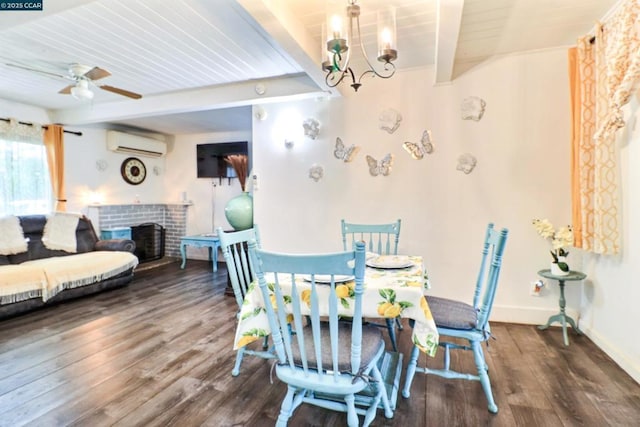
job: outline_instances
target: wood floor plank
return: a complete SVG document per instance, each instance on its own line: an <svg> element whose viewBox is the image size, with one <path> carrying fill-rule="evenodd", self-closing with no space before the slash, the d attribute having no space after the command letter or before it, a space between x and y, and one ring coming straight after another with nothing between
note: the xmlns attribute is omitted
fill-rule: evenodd
<svg viewBox="0 0 640 427"><path fill-rule="evenodd" d="M209 262L192 260L184 271L177 262L138 272L129 286L64 303L18 317L0 320L0 426L198 426L274 426L287 387L274 377L270 384L271 362L246 355L238 378L230 375L236 357L231 345L235 333L237 305L232 297L225 296L226 278L224 267L212 274ZM571 346L565 348L559 328L539 331L532 325L492 324L495 339L485 351L499 414L489 414L480 383L416 374L408 400L399 395L396 412L390 420L380 410L372 426L547 426L592 425L633 426L640 417L640 386L586 337L570 335ZM303 404L295 411L289 426L346 425L346 415ZM411 348L411 333L405 319L405 330L398 333L399 349L405 354L403 371ZM473 358L464 352L452 356L452 365L474 370ZM443 360L441 350L434 358L420 357L420 365L439 366Z"/></svg>

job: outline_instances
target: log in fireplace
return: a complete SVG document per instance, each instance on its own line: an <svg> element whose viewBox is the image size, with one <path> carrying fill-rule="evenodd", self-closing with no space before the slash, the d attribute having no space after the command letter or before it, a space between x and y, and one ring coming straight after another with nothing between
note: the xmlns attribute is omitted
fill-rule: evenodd
<svg viewBox="0 0 640 427"><path fill-rule="evenodd" d="M148 262L162 258L165 252L165 228L156 223L146 223L131 227L131 237L137 245L134 253L138 258L140 263Z"/></svg>

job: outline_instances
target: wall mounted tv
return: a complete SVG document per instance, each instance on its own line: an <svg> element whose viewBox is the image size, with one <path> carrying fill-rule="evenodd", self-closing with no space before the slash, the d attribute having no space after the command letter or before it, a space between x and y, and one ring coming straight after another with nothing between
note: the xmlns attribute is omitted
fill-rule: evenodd
<svg viewBox="0 0 640 427"><path fill-rule="evenodd" d="M202 144L198 144L196 148L197 154L197 178L231 178L235 177L235 173L233 169L224 159L226 156L234 154L243 154L249 156L248 147L248 141L243 141L239 142L213 143ZM249 158L249 168L250 170L251 159Z"/></svg>

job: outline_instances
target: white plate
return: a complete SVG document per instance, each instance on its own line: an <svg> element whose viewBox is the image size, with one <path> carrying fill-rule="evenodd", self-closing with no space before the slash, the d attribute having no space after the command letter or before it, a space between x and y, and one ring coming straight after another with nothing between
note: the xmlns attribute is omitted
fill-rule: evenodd
<svg viewBox="0 0 640 427"><path fill-rule="evenodd" d="M367 260L378 257L379 255L378 253L370 252L367 251L365 257Z"/></svg>
<svg viewBox="0 0 640 427"><path fill-rule="evenodd" d="M367 260L367 265L371 267L385 269L394 269L410 267L413 263L408 256L398 255L383 255Z"/></svg>
<svg viewBox="0 0 640 427"><path fill-rule="evenodd" d="M354 276L344 275L335 275L334 278L335 283L341 283L350 281L356 278ZM316 274L315 279L316 283L331 283L331 275L324 275ZM311 275L304 275L303 277L305 281L311 282Z"/></svg>

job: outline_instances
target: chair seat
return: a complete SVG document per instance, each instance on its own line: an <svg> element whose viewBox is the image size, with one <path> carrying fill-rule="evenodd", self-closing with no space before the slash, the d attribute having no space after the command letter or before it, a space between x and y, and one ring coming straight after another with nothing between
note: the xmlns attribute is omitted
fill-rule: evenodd
<svg viewBox="0 0 640 427"><path fill-rule="evenodd" d="M427 301L437 327L442 328L465 330L471 330L477 328L477 310L471 305L461 302L444 298L432 296L426 296Z"/></svg>
<svg viewBox="0 0 640 427"><path fill-rule="evenodd" d="M363 325L362 330L362 346L361 367L365 368L369 367L384 346L384 339L379 329L371 325ZM341 323L338 326L340 340L339 345L344 350L339 352L338 363L338 367L340 371L351 371L351 323ZM321 339L322 357L322 363L324 367L332 366L331 359L331 340L328 323L324 322L321 325L322 335ZM312 331L310 326L304 326L303 331L308 367L314 369L317 365L317 360L313 343ZM294 336L292 346L293 359L296 366L302 367L302 359L300 354L300 350Z"/></svg>

